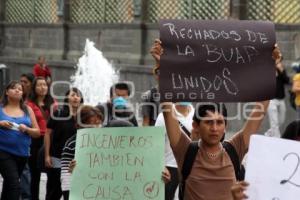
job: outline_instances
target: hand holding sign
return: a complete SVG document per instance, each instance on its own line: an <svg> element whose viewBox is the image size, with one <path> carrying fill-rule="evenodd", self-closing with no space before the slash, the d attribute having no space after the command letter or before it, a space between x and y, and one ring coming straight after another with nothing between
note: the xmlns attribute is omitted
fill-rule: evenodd
<svg viewBox="0 0 300 200"><path fill-rule="evenodd" d="M239 182L238 182L232 186L231 191L232 195L234 200L243 200L248 198L248 196L244 193L247 188L249 184L247 182L243 181Z"/></svg>
<svg viewBox="0 0 300 200"><path fill-rule="evenodd" d="M160 56L163 54L163 50L161 46L161 41L159 39L155 39L153 46L151 48L150 52L153 57L154 58L156 62L156 66L159 66L160 62L159 64L160 60Z"/></svg>
<svg viewBox="0 0 300 200"><path fill-rule="evenodd" d="M274 49L272 53L272 56L275 61L278 59L280 59L282 57L281 52L277 44L275 44L274 47Z"/></svg>
<svg viewBox="0 0 300 200"><path fill-rule="evenodd" d="M72 173L73 173L73 171L76 166L76 160L73 159L73 161L72 159L69 165L69 172Z"/></svg>
<svg viewBox="0 0 300 200"><path fill-rule="evenodd" d="M162 173L162 178L165 184L166 184L171 181L171 175L168 169L165 167L163 172Z"/></svg>
<svg viewBox="0 0 300 200"><path fill-rule="evenodd" d="M163 49L161 45L161 41L159 39L155 39L154 43L150 50L151 55L152 55L155 60L156 63L153 69L151 70L153 70L153 74L155 75L159 75L160 62L160 58L163 53Z"/></svg>

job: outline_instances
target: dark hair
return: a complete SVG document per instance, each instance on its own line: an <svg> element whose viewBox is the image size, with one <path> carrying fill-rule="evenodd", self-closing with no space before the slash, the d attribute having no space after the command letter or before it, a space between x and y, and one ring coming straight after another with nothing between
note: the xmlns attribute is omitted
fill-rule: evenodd
<svg viewBox="0 0 300 200"><path fill-rule="evenodd" d="M298 137L300 137L300 120L296 120L294 121L289 124L288 125L285 130L282 136L282 138L287 139L293 140L297 140Z"/></svg>
<svg viewBox="0 0 300 200"><path fill-rule="evenodd" d="M68 96L71 92L75 92L77 94L81 97L80 103L83 104L84 102L83 96L81 91L77 88L75 87L70 88L65 94L64 103L63 109L69 110L69 104L68 106L69 101Z"/></svg>
<svg viewBox="0 0 300 200"><path fill-rule="evenodd" d="M26 77L24 78L28 79L32 84L35 78L34 74L32 73L25 73L20 76L21 77Z"/></svg>
<svg viewBox="0 0 300 200"><path fill-rule="evenodd" d="M105 126L108 127L132 127L134 126L131 122L124 120L112 120Z"/></svg>
<svg viewBox="0 0 300 200"><path fill-rule="evenodd" d="M8 90L13 88L17 85L21 85L22 89L22 91L24 91L23 87L20 81L12 80L14 81L12 81L6 86L4 91L3 92L1 99L1 103L4 108L8 103L8 99L6 93ZM24 102L24 100L22 97L19 103L20 108L27 114L28 114L28 110Z"/></svg>
<svg viewBox="0 0 300 200"><path fill-rule="evenodd" d="M78 127L81 127L81 123L82 125L86 125L90 122L89 121L91 118L96 116L97 117L102 121L103 121L103 115L100 111L100 110L95 107L87 105L83 105L85 106L81 106L76 116L77 120Z"/></svg>
<svg viewBox="0 0 300 200"><path fill-rule="evenodd" d="M30 94L32 89L32 84L35 78L34 74L30 73L25 73L21 75L20 78L24 77L25 78L30 82L31 86L30 90L25 92L24 90L23 92L23 99L26 100L27 98L27 96L28 98Z"/></svg>
<svg viewBox="0 0 300 200"><path fill-rule="evenodd" d="M38 61L42 58L46 59L45 58L45 55L39 55L38 57Z"/></svg>
<svg viewBox="0 0 300 200"><path fill-rule="evenodd" d="M126 90L128 91L128 95L130 95L131 92L128 84L124 82L120 82L118 83L117 83L112 86L111 85L110 92L110 98L114 97L113 96L114 91L113 90L117 89L122 90Z"/></svg>
<svg viewBox="0 0 300 200"><path fill-rule="evenodd" d="M194 112L193 121L194 121L198 123L202 120L201 119L207 115L207 111L216 112L217 112L223 115L224 116L225 124L227 124L227 119L226 121L227 115L227 110L225 104L221 103L213 103L203 104L201 103L196 105L195 114Z"/></svg>
<svg viewBox="0 0 300 200"><path fill-rule="evenodd" d="M202 118L206 116L207 115L207 111L216 112L217 112L223 115L225 123L226 126L227 124L227 111L226 107L224 103L215 103L203 104L201 103L196 105L195 114L194 112L193 121L194 121L199 124ZM225 138L225 134L224 132L222 139L221 137L221 142L223 142Z"/></svg>
<svg viewBox="0 0 300 200"><path fill-rule="evenodd" d="M40 80L44 80L46 82L48 89L47 93L44 99L44 106L43 110L51 111L50 110L51 106L54 102L54 100L50 94L49 89L50 86L48 85L45 77L36 77L33 82L32 87L32 88L31 92L29 96L29 100L30 100L37 105L38 105L38 97L35 90L37 83Z"/></svg>

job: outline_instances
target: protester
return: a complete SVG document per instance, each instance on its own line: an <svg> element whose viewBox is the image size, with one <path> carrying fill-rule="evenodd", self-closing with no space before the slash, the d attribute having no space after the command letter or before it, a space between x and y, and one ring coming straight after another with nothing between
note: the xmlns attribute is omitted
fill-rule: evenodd
<svg viewBox="0 0 300 200"><path fill-rule="evenodd" d="M109 121L116 120L126 120L130 122L135 126L138 126L138 124L133 111L132 107L131 107L128 99L130 95L131 92L128 84L124 82L120 82L113 85L110 89L110 100L106 103L97 105L97 108L103 113L104 117L103 125L105 126L111 122Z"/></svg>
<svg viewBox="0 0 300 200"><path fill-rule="evenodd" d="M65 144L62 152L61 165L61 184L64 200L68 200L69 199L69 195L70 185L71 175L69 171L69 166L71 162L74 158L75 154L76 138L76 134L75 134L67 140ZM98 127L102 124L103 118L103 116L99 109L95 108L91 106L82 106L79 110L77 114L77 127L78 129L83 128L87 128Z"/></svg>
<svg viewBox="0 0 300 200"><path fill-rule="evenodd" d="M157 117L159 113L160 99L159 91L157 86L154 87L147 91L142 95L142 110L143 122L143 126L152 126L155 124ZM153 69L153 74L156 80L158 82L159 68L155 66Z"/></svg>
<svg viewBox="0 0 300 200"><path fill-rule="evenodd" d="M198 141L198 151L190 173L185 182L185 186L183 189L183 199L198 200L204 199L207 200L225 200L232 199L230 189L236 181L235 171L231 159L220 142L224 135L227 123L226 120L227 112L224 104L202 104L196 108L193 120L193 127L202 139ZM240 162L247 151L251 134L257 133L268 107L269 101L257 102L247 120L243 128L227 141L233 147L237 154ZM167 132L171 146L177 162L179 170L181 171L186 153L188 148L191 143L191 139L182 132L178 122L173 116L174 109L170 103L166 103L162 106ZM151 50L151 52L156 61L157 66L159 66L160 60L160 56L162 53L161 41L156 40Z"/></svg>
<svg viewBox="0 0 300 200"><path fill-rule="evenodd" d="M20 179L21 195L21 199L24 200L30 200L31 198L31 176L29 167L27 162L25 166ZM31 73L25 73L20 76L20 81L23 87L23 98L25 102L28 98L31 91L33 82L34 80L34 75Z"/></svg>
<svg viewBox="0 0 300 200"><path fill-rule="evenodd" d="M171 180L165 186L165 200L173 200L174 198L175 193L179 183L179 176L176 161L171 148L167 133L165 135L165 165L167 169L171 175ZM174 113L175 111L175 116L179 123L181 128L181 131L185 133L190 137L191 137L192 130L192 126L194 111L194 109L191 103L187 102L180 102L174 105L173 104ZM160 113L157 118L155 125L156 126L160 126L165 127L165 123L164 120L163 115L164 114Z"/></svg>
<svg viewBox="0 0 300 200"><path fill-rule="evenodd" d="M1 197L4 200L19 200L20 196L20 183L19 181L21 174L29 156L29 150L31 141L31 137L39 137L40 131L32 109L24 104L23 99L23 89L21 83L16 81L11 81L6 87L3 93L0 108L0 135L1 133L0 142L0 173L3 178L3 187Z"/></svg>
<svg viewBox="0 0 300 200"><path fill-rule="evenodd" d="M289 84L289 78L286 73L286 72L282 63L283 58L281 53L278 48L278 52L276 52L277 59L275 59L276 73L276 91L275 98L270 101L270 104L268 108L268 112L270 127L271 128L267 131L265 133L266 136L275 137L279 137L281 136L280 131L280 126L284 123L285 119L286 112L285 97L285 87L284 89L285 84Z"/></svg>
<svg viewBox="0 0 300 200"><path fill-rule="evenodd" d="M38 58L38 62L34 65L33 70L33 75L34 73L35 77L39 77L40 76L45 78L46 80L48 85L50 85L52 80L51 72L49 67L46 64L46 60L44 56L39 56Z"/></svg>
<svg viewBox="0 0 300 200"><path fill-rule="evenodd" d="M38 155L39 151L43 144L44 137L46 130L47 120L49 119L50 113L56 109L56 104L54 100L50 94L48 85L44 77L36 77L33 83L31 92L26 104L31 107L35 115L38 125L39 125L41 137L37 138L33 138L30 148L29 166L31 175L31 200L39 200L39 188L40 184L41 170L38 166Z"/></svg>
<svg viewBox="0 0 300 200"><path fill-rule="evenodd" d="M27 74L22 74L20 77L20 81L22 85L24 90L23 95L24 100L28 100L26 99L28 98L31 91L33 82L35 77L32 73L25 73Z"/></svg>
<svg viewBox="0 0 300 200"><path fill-rule="evenodd" d="M82 94L80 90L76 88L72 88L67 91L65 95L64 104L62 108L57 110L54 114L50 116L47 126L47 130L44 137L45 153L45 165L47 169L47 177L46 196L46 200L58 200L61 198L62 194L60 179L61 165L61 153L66 141L76 133L76 120L75 118L77 110L83 102Z"/></svg>

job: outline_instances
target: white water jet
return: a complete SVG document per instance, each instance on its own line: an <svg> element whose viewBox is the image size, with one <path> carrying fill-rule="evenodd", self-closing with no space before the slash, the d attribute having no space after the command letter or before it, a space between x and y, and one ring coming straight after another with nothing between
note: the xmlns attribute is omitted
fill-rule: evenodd
<svg viewBox="0 0 300 200"><path fill-rule="evenodd" d="M87 39L86 38L86 42L84 50L84 56L80 57L76 68L77 68L75 75L71 77L72 86L76 87L82 91L85 103L86 104L94 106L100 102L106 102L109 98L109 90L111 86L119 80L119 76L118 73L111 64L107 60L103 55L101 51L94 47L94 43Z"/></svg>

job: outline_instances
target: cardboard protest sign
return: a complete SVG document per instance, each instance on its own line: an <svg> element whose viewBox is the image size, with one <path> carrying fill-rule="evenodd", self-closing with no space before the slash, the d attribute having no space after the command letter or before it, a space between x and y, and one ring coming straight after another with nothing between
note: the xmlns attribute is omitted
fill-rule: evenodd
<svg viewBox="0 0 300 200"><path fill-rule="evenodd" d="M292 200L300 198L300 171L299 167L300 161L300 143L296 141L255 135L257 136L251 136L248 156L247 158L246 175L245 180L250 183L247 193L250 200Z"/></svg>
<svg viewBox="0 0 300 200"><path fill-rule="evenodd" d="M274 24L269 22L255 21L203 20L161 20L159 25L160 27L160 37L164 51L161 57L161 62L159 82L160 93L162 102L169 101L178 102L182 101L205 102L240 102L259 101L273 98L275 94L275 62L272 58L272 52L275 42Z"/></svg>
<svg viewBox="0 0 300 200"><path fill-rule="evenodd" d="M70 199L75 200L93 199L98 200L104 199L107 200L130 200L145 199L162 200L164 197L164 184L162 180L162 172L164 168L164 129L157 127L136 128L131 127L121 128L93 128L80 130L77 134L75 159L76 161L76 166L72 175L70 195Z"/></svg>

